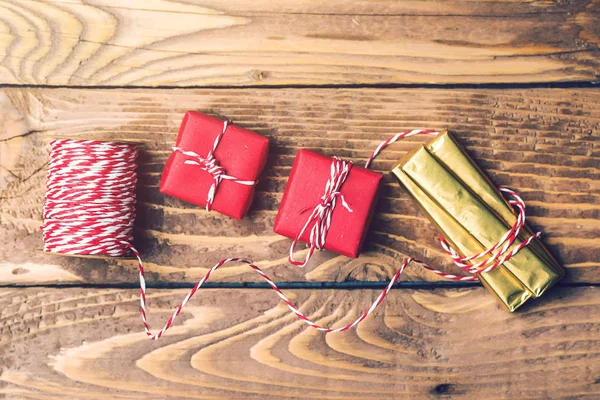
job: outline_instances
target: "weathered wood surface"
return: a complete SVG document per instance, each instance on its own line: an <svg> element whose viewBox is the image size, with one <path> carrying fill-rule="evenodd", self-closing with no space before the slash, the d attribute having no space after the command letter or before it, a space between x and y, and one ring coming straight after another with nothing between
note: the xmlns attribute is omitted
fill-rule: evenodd
<svg viewBox="0 0 600 400"><path fill-rule="evenodd" d="M528 219L533 227L544 231L544 242L568 270L567 280L600 283L600 152L598 148L600 127L600 89L571 90L461 90L385 89L137 90L7 89L0 93L2 128L0 132L2 191L0 195L0 283L112 283L137 281L135 261L95 260L48 256L38 251L42 246L39 229L45 182L46 145L51 135L79 138L126 138L143 142L140 164L139 210L137 244L148 264L148 282L193 282L202 277L210 265L227 256L242 256L254 260L277 281L317 281L388 280L405 256L416 256L442 268L450 264L440 247L434 229L406 193L391 177L387 178L363 256L356 261L326 252L317 253L307 269L298 269L286 263L289 240L273 234L272 226L296 151L303 146L363 163L377 143L399 130L418 127L450 128L496 184L509 186L521 193L528 206ZM162 167L170 152L183 113L191 108L229 119L272 138L271 154L249 217L239 222L159 194L157 187ZM385 172L407 151L426 139L408 139L384 151L374 168ZM259 277L245 266L229 265L218 271L213 281L260 281ZM437 277L415 267L408 270L404 279L436 281Z"/></svg>
<svg viewBox="0 0 600 400"><path fill-rule="evenodd" d="M63 85L126 85L149 86L315 84L536 82L598 80L600 64L600 6L597 1L525 2L495 1L341 1L233 1L199 0L182 2L134 0L125 3L102 0L80 1L50 1L8 0L0 3L0 83Z"/></svg>
<svg viewBox="0 0 600 400"><path fill-rule="evenodd" d="M322 334L295 318L271 290L200 291L165 337L156 343L148 340L142 330L137 291L86 289L4 289L0 291L0 395L10 399L38 399L289 398L361 399L368 398L443 398L502 399L597 398L600 394L600 292L595 288L558 288L520 313L510 314L500 308L483 288L446 291L393 290L385 304L355 330L340 334ZM321 323L338 326L357 316L379 293L374 291L305 291L298 290L289 293L310 317ZM163 290L150 293L150 318L158 328L183 296L183 290Z"/></svg>

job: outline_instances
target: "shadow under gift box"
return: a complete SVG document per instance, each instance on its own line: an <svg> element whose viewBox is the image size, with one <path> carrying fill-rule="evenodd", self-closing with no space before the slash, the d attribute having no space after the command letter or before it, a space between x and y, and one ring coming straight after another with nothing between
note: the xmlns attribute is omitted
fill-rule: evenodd
<svg viewBox="0 0 600 400"><path fill-rule="evenodd" d="M229 124L214 153L214 157L227 175L235 176L239 180L255 181L265 166L268 150L268 138L233 124ZM214 177L199 166L184 163L190 158L179 152L174 151L170 156L164 168L161 178L160 192L193 204L205 207L207 203L207 196L211 186L214 182ZM216 137L223 131L224 121L193 111L188 111L182 121L175 146L185 150L194 152L204 158L213 148ZM222 180L216 191L212 209L220 213L240 220L244 217L252 202L255 190L254 185L245 185L228 180Z"/></svg>
<svg viewBox="0 0 600 400"><path fill-rule="evenodd" d="M382 175L367 169L353 165L346 180L341 187L340 193L349 206L352 212L343 207L339 198L332 214L331 225L328 230L324 248L337 253L354 258L358 257L376 205L378 190ZM274 232L293 239L299 234L316 205L320 203L325 191L325 187L330 175L333 158L305 149L300 149L295 159L274 225ZM310 242L310 231L314 224L314 221L307 228L301 236L300 241L306 243Z"/></svg>
<svg viewBox="0 0 600 400"><path fill-rule="evenodd" d="M441 131L437 138L407 154L391 172L402 183L453 248L463 256L480 253L497 243L516 222L516 215L499 191L475 164L450 134ZM565 275L562 268L538 239L534 239L531 243L494 270L479 275L481 281L500 301L510 312L514 311L532 297L538 297ZM525 226L509 251L528 239L532 234L529 227ZM481 261L477 258L472 263Z"/></svg>

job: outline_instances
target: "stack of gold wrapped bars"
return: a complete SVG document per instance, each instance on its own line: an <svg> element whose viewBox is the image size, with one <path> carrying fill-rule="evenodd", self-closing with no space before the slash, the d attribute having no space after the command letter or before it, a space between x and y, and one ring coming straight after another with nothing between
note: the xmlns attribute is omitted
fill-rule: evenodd
<svg viewBox="0 0 600 400"><path fill-rule="evenodd" d="M408 190L448 242L460 255L465 256L482 252L496 243L516 221L516 216L512 208L503 197L499 191L474 163L464 150L448 132L442 131L433 141L407 154L391 172ZM479 274L480 281L492 292L509 311L514 311L532 297L538 297L565 275L564 271L542 243L536 237L531 243L494 270ZM530 229L525 226L513 244L511 249L528 239L532 234Z"/></svg>

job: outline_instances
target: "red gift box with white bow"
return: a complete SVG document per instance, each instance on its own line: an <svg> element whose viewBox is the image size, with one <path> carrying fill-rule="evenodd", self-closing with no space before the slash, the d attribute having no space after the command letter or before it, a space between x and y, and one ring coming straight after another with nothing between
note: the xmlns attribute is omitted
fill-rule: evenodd
<svg viewBox="0 0 600 400"><path fill-rule="evenodd" d="M296 265L304 266L314 250L324 248L343 255L356 258L359 254L375 208L378 189L383 175L355 165L350 162L334 157L329 157L303 148L297 153L274 226L274 232L296 240L290 251L290 262ZM297 261L291 255L297 241L309 244L309 251L305 259Z"/></svg>
<svg viewBox="0 0 600 400"><path fill-rule="evenodd" d="M188 111L182 121L176 143L163 171L160 184L160 191L165 194L237 219L243 219L253 200L257 180L266 163L268 151L268 139L256 133L224 121L193 111Z"/></svg>

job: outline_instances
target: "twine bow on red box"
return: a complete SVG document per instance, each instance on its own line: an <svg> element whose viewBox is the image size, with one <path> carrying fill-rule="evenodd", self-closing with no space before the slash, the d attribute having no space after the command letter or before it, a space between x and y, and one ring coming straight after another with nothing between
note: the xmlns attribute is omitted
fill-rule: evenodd
<svg viewBox="0 0 600 400"><path fill-rule="evenodd" d="M224 180L228 180L242 185L253 186L257 184L259 180L242 180L230 175L227 175L224 169L219 163L214 154L223 136L226 132L230 121L224 121L222 132L216 137L212 148L205 157L203 157L192 151L186 150L176 146L173 146L173 151L184 155L189 158L184 161L184 164L197 166L211 175L214 180L208 192L205 207L207 211L211 211L215 196L220 183Z"/></svg>
<svg viewBox="0 0 600 400"><path fill-rule="evenodd" d="M332 214L337 204L337 198L339 197L344 208L349 212L353 212L340 191L343 184L346 181L353 163L334 156L330 169L330 176L326 183L324 193L319 203L315 206L306 223L294 239L289 251L289 255L288 259L291 264L301 267L305 267L315 250L323 250L326 240L328 231L331 225ZM298 261L293 258L293 252L299 240L311 223L314 223L310 233L309 249L304 261Z"/></svg>

